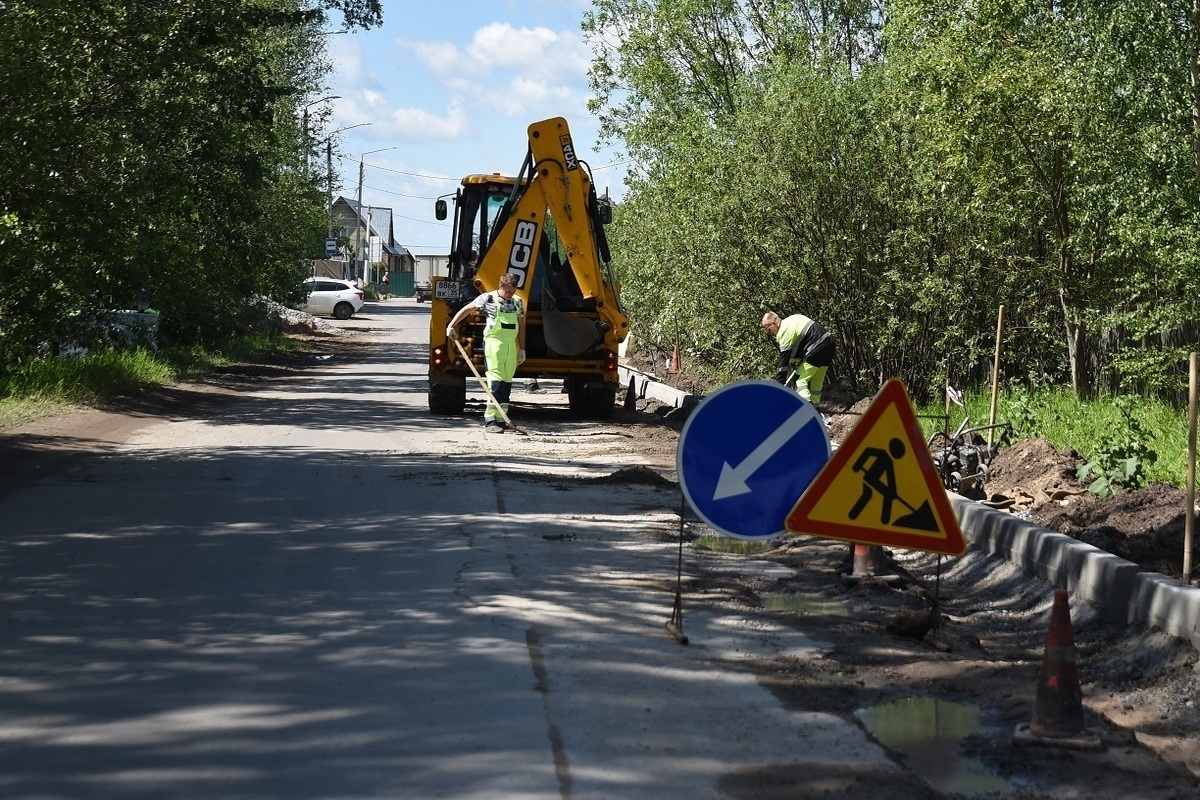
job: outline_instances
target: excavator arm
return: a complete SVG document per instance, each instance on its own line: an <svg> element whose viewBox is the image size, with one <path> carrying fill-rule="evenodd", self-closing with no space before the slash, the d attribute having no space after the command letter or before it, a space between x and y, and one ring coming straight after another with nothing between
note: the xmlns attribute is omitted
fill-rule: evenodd
<svg viewBox="0 0 1200 800"><path fill-rule="evenodd" d="M552 218L583 300L593 301L597 319L585 319L559 311L548 281L542 281L542 306L547 343L565 355L575 355L604 341L612 351L626 337L630 324L620 304L619 292L608 265L609 255L595 190L585 165L578 160L566 120L560 117L534 123L528 127L529 153L504 215L495 232L476 273L474 283L479 292L495 290L503 273L512 272L518 276L518 293L528 308L547 217Z"/></svg>

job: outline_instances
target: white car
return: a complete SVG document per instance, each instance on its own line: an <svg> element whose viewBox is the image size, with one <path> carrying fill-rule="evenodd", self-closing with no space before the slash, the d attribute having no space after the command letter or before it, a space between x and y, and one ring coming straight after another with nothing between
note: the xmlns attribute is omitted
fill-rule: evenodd
<svg viewBox="0 0 1200 800"><path fill-rule="evenodd" d="M364 293L352 281L321 277L306 278L305 285L309 294L303 310L314 315L330 315L340 320L346 320L353 316L364 305Z"/></svg>

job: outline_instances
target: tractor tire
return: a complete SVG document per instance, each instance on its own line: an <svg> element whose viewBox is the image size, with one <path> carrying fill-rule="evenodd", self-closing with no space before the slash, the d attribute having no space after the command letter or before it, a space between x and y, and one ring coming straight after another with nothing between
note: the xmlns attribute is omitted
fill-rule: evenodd
<svg viewBox="0 0 1200 800"><path fill-rule="evenodd" d="M615 393L605 388L586 388L587 378L582 376L573 376L566 379L569 407L575 416L605 419L611 417L615 402Z"/></svg>
<svg viewBox="0 0 1200 800"><path fill-rule="evenodd" d="M428 405L431 412L438 415L459 415L464 412L466 401L466 389L465 383L461 385L447 384L439 384L431 385L428 392Z"/></svg>

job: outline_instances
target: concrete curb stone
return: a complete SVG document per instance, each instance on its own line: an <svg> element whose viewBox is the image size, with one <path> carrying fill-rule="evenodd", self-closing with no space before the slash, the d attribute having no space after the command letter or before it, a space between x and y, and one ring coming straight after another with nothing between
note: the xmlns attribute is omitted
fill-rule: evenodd
<svg viewBox="0 0 1200 800"><path fill-rule="evenodd" d="M959 495L949 494L950 501L969 546L1019 565L1024 571L1097 606L1112 623L1157 628L1200 649L1200 590L1162 574L1140 571L1138 565L1066 535L1040 527L1012 515L986 507Z"/></svg>
<svg viewBox="0 0 1200 800"><path fill-rule="evenodd" d="M1187 642L1200 651L1200 590L1173 578L1153 572L1142 572L1137 564L1061 533L1041 527L1008 513L993 509L956 494L949 493L950 501L969 546L1016 564L1023 570L1094 605L1114 624L1153 627ZM689 412L703 397L671 388L640 372L621 366L618 371L628 392L638 399L649 399Z"/></svg>

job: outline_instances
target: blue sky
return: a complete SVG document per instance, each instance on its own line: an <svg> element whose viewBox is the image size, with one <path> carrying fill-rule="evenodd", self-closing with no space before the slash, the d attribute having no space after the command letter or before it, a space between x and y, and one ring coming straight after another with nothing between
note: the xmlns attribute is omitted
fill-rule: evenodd
<svg viewBox="0 0 1200 800"><path fill-rule="evenodd" d="M381 28L327 37L333 68L326 94L339 96L309 109L315 122L324 108L330 111L318 138L338 129L368 123L340 133L342 159L334 158L333 171L341 177L341 194L352 199L357 195L359 160L363 162L363 205L392 207L397 241L419 255L447 252L450 227L433 219L434 198L454 191L463 175L479 172L517 173L527 150L526 129L530 123L557 115L567 118L581 156L590 163L598 192L621 196L624 167L614 150L596 148L597 120L587 111L587 71L592 53L583 40L579 24L590 3L585 0L444 0L430 3L383 0L384 22Z"/></svg>

